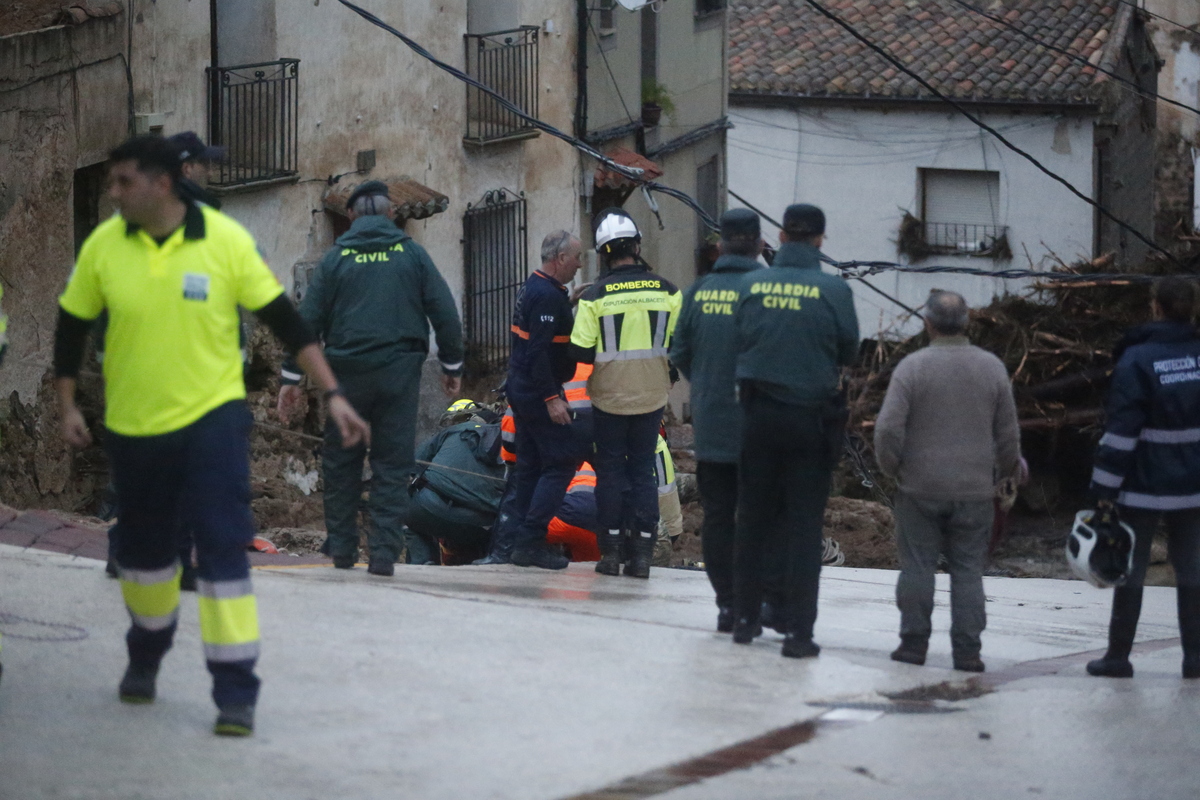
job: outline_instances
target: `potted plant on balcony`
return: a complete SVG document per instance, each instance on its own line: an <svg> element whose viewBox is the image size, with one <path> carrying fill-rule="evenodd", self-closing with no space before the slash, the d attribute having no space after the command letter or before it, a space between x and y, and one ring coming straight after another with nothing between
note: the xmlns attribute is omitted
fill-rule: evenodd
<svg viewBox="0 0 1200 800"><path fill-rule="evenodd" d="M674 116L675 108L672 100L665 86L652 78L645 78L642 83L641 93L642 107L642 122L649 127L657 126L664 112L669 116Z"/></svg>

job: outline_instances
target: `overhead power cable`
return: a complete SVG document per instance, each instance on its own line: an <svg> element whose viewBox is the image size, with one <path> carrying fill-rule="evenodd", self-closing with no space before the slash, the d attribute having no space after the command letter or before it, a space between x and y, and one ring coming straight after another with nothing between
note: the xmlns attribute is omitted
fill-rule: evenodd
<svg viewBox="0 0 1200 800"><path fill-rule="evenodd" d="M1163 96L1154 91L1147 89L1109 69L1091 63L1087 58L1039 38L1006 20L964 0L950 0L955 4L1005 27L1041 47L1066 56L1109 77L1143 97L1163 102L1200 115L1200 109Z"/></svg>
<svg viewBox="0 0 1200 800"><path fill-rule="evenodd" d="M394 35L417 54L464 83L486 94L503 108L537 129L566 142L578 150L597 160L608 169L651 191L673 197L691 208L710 230L720 230L717 221L695 199L680 190L646 179L642 169L620 164L585 142L558 129L532 116L493 89L460 70L440 60L418 43L372 13L346 0L337 0L342 4L372 24Z"/></svg>
<svg viewBox="0 0 1200 800"><path fill-rule="evenodd" d="M691 208L711 230L720 230L717 221L693 198L679 190L644 178L642 170L619 164L583 141L531 116L486 85L435 57L419 44L373 14L347 0L337 0L369 22L397 37L416 53L447 73L493 98L499 105L539 130L566 142L581 152L597 160L608 169L651 191L673 197ZM1031 277L1053 283L1099 283L1108 282L1143 283L1153 281L1153 276L1133 274L1090 274L1050 273L1033 270L1012 270L996 271L965 267L916 267L885 261L848 261L840 262L829 260L830 264L851 278L857 279L887 271L914 273L953 273L1012 279ZM1071 187L1066 181L1043 167L951 100L947 98L901 64L882 53L886 58L980 126L1022 155L1122 226L1128 229L1145 242L1144 237ZM844 27L842 23L815 3L807 2ZM878 48L850 29L853 35L878 52ZM775 223L756 209L754 210L770 222ZM1166 252L1150 243L1159 252Z"/></svg>
<svg viewBox="0 0 1200 800"><path fill-rule="evenodd" d="M923 319L923 315L903 302L868 282L864 277L856 275L845 275L845 272L836 261L822 253L820 257L821 261L830 265L842 271L845 277L855 279L871 290L918 318ZM727 189L728 193L765 221L782 231L784 227L780 223L730 189Z"/></svg>
<svg viewBox="0 0 1200 800"><path fill-rule="evenodd" d="M1118 217L1106 207L1089 197L1064 178L1048 168L1033 156L1010 141L954 99L939 90L923 77L868 38L816 0L804 0L817 12L848 32L851 36L861 42L902 72L915 80L937 98L953 108L977 126L990 134L1006 147L1027 160L1039 170L1066 188L1073 194L1152 249L1162 254L1173 263L1178 264L1174 256L1133 226Z"/></svg>

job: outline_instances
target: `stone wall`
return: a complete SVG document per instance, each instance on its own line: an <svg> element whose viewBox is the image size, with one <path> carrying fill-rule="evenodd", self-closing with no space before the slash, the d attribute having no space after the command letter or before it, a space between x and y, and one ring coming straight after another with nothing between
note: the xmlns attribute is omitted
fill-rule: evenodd
<svg viewBox="0 0 1200 800"><path fill-rule="evenodd" d="M33 403L51 357L57 298L70 272L74 257L74 186L76 170L103 161L109 149L120 143L128 134L129 92L125 66L126 18L121 14L68 27L59 27L0 38L0 280L4 289L3 306L9 317L9 350L0 375L0 398L16 392L21 403Z"/></svg>

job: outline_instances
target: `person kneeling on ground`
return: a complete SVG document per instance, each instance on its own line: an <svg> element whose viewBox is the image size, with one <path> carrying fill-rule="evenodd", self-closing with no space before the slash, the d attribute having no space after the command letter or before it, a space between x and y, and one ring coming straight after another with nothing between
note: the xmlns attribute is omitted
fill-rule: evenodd
<svg viewBox="0 0 1200 800"><path fill-rule="evenodd" d="M405 538L408 564L443 563L439 553L443 546L457 554L485 551L506 485L504 463L500 455L501 431L499 423L491 419L491 412L479 408L471 419L443 430L423 444L416 456L420 464L410 487L411 501L406 519L408 530Z"/></svg>
<svg viewBox="0 0 1200 800"><path fill-rule="evenodd" d="M994 355L970 344L965 334L970 312L962 296L949 292L933 292L925 306L925 324L931 345L904 358L895 370L876 423L874 445L882 472L897 481L899 489L895 506L900 572L895 595L901 614L901 646L891 654L891 659L920 666L926 660L939 555L946 555L951 579L951 637L954 669L983 673L980 636L986 623L982 575L994 516L993 499L996 478L1018 474L1021 466L1019 429L1011 383L1003 363Z"/></svg>

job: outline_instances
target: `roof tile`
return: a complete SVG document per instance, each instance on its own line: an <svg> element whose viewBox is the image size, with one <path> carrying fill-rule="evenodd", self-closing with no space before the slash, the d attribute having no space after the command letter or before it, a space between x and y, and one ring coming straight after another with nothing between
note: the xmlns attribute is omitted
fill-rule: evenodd
<svg viewBox="0 0 1200 800"><path fill-rule="evenodd" d="M1002 25L948 0L826 0L827 8L947 95L967 99L1022 99L1068 103L1091 103L1094 89L1101 81L1095 70L1036 44ZM730 4L730 90L788 96L816 94L828 96L929 97L929 91L819 13L805 0L737 0ZM1116 24L1123 0L999 0L988 7L989 12L1047 42L1072 51L1096 66L1102 62L1110 34Z"/></svg>

